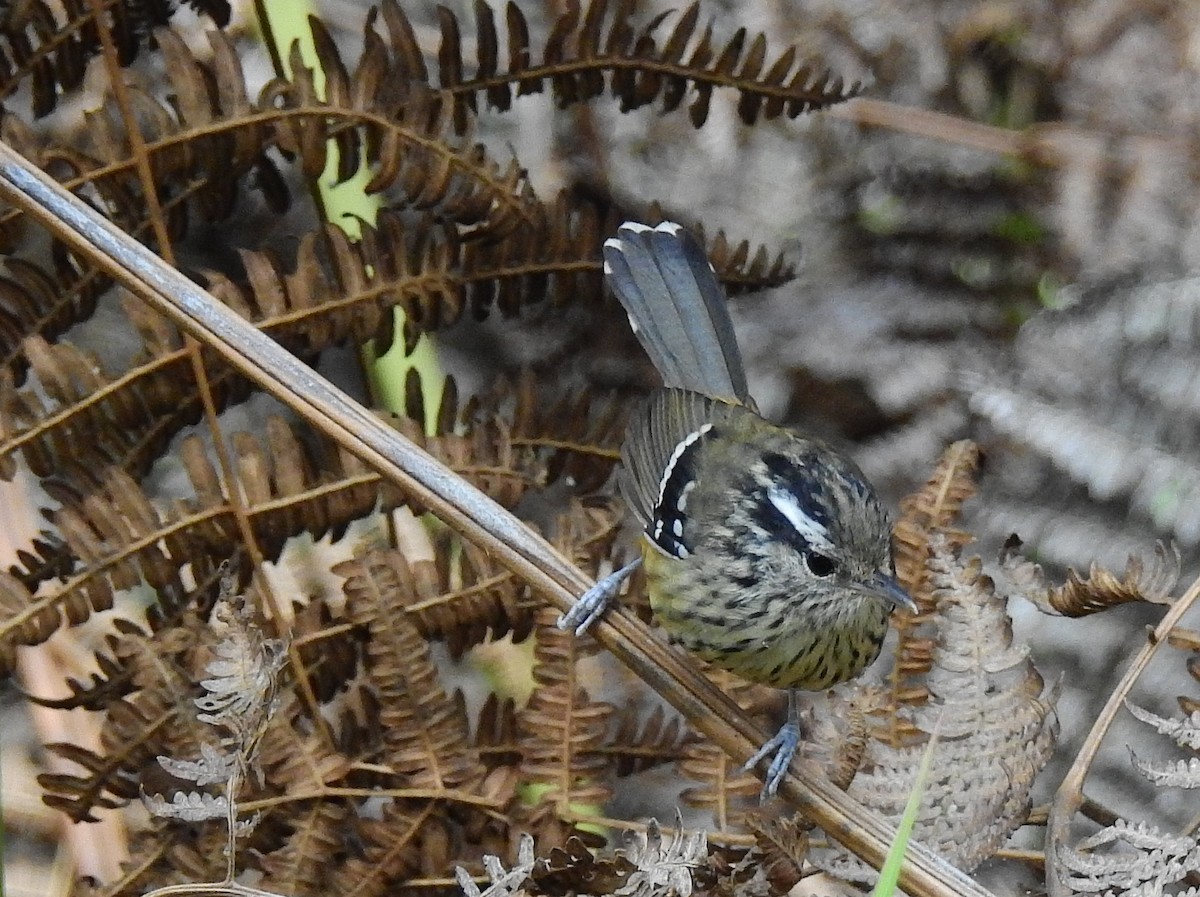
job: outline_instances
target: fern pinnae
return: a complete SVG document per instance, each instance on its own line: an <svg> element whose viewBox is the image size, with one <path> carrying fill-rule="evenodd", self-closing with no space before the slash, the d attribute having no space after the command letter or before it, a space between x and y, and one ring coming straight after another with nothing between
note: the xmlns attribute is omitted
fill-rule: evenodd
<svg viewBox="0 0 1200 897"><path fill-rule="evenodd" d="M570 806L599 807L608 799L612 790L605 778L609 760L597 749L604 742L615 707L591 697L577 673L578 660L597 651L596 644L576 639L556 626L557 616L552 608L544 607L537 612L534 648L533 691L524 708L518 711L517 724L525 774L534 785L546 787L542 800L547 801L565 817Z"/></svg>
<svg viewBox="0 0 1200 897"><path fill-rule="evenodd" d="M940 855L969 871L993 854L1025 819L1034 778L1048 760L1057 740L1058 722L1053 710L1057 689L1047 687L1027 657L1027 649L1013 641L1004 595L998 595L977 559L963 560L955 540L934 533L931 539L930 582L937 600L938 641L927 676L928 704L907 709L920 732L940 731L935 760L937 775L926 785L912 840L937 850ZM863 768L848 791L888 818L899 819L924 753L922 742L893 747L882 740L869 744ZM875 874L846 856L818 854L813 861L839 877L867 883Z"/></svg>
<svg viewBox="0 0 1200 897"><path fill-rule="evenodd" d="M372 636L366 658L366 675L378 698L385 739L382 760L412 786L436 792L459 790L470 793L483 775L479 759L470 746L468 722L462 705L445 692L427 640L423 639L405 607L414 601L422 586L404 556L399 551L381 551L339 565L335 570L347 579L344 586L350 620L368 629Z"/></svg>
<svg viewBox="0 0 1200 897"><path fill-rule="evenodd" d="M190 822L225 818L228 832L226 881L234 880L237 837L252 830L258 818L239 819L237 802L242 785L253 779L262 782L262 773L256 762L258 747L278 703L279 678L287 659L285 644L279 640L266 638L254 619L256 615L243 596L238 594L235 575L227 568L223 572L220 594L210 617L213 656L205 668L206 678L201 681L202 694L194 699L197 720L220 733L217 745L200 743L200 759L189 762L162 755L157 761L170 776L192 783L197 789L220 784L223 793L215 795L202 791L178 791L168 800L161 795L142 793L142 801L153 816Z"/></svg>

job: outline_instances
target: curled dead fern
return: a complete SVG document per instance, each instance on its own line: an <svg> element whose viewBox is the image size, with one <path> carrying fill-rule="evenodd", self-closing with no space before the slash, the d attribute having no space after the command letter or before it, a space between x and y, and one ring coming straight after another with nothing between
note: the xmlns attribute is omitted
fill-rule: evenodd
<svg viewBox="0 0 1200 897"><path fill-rule="evenodd" d="M1019 540L1009 539L1001 558L1002 569L1005 576L1022 589L1021 594L1044 612L1070 617L1082 617L1119 605L1134 602L1168 604L1180 571L1179 551L1160 542L1156 544L1153 557L1148 564L1140 557L1131 556L1121 577L1093 563L1086 578L1073 569L1067 570L1067 582L1059 587L1049 585L1040 566L1021 557L1016 553L1020 546Z"/></svg>

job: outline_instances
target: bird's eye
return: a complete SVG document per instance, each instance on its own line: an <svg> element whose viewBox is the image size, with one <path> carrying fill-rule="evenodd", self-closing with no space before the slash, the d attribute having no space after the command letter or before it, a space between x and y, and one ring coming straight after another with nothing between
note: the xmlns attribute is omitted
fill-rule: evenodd
<svg viewBox="0 0 1200 897"><path fill-rule="evenodd" d="M826 577L832 575L836 567L835 562L830 558L824 555L813 552L806 555L806 559L807 565L811 573L819 577Z"/></svg>

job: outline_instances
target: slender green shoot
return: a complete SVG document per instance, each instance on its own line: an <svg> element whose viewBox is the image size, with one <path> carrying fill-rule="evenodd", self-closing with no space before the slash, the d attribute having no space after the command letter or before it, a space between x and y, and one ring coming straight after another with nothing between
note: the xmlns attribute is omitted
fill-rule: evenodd
<svg viewBox="0 0 1200 897"><path fill-rule="evenodd" d="M872 897L893 897L897 892L899 878L905 854L920 810L921 802L932 766L935 752L939 737L938 730L941 726L935 726L922 757L921 763L903 814L898 826L896 837L892 844L880 873L879 879L872 893Z"/></svg>

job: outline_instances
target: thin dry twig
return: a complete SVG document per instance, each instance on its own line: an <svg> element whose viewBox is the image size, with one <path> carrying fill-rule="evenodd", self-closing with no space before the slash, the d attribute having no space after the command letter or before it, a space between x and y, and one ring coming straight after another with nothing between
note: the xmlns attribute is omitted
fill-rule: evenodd
<svg viewBox="0 0 1200 897"><path fill-rule="evenodd" d="M1072 892L1065 882L1065 873L1060 861L1059 846L1069 843L1071 822L1084 803L1083 785L1101 745L1117 715L1124 709L1126 700L1133 687L1163 645L1167 643L1170 633L1200 597L1200 577L1172 606L1148 638L1111 694L1078 752L1070 769L1057 790L1048 816L1046 842L1046 883L1050 897L1071 897Z"/></svg>

